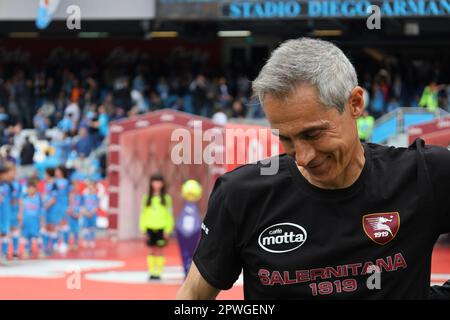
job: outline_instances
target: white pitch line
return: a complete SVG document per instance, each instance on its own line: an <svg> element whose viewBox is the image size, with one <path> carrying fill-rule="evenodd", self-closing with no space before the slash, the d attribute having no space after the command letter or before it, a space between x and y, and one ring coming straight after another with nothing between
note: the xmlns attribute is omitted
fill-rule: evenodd
<svg viewBox="0 0 450 320"><path fill-rule="evenodd" d="M449 280L450 278L450 274L443 274L433 273L431 274L431 278L432 282L434 280L440 280L445 279L445 281Z"/></svg>

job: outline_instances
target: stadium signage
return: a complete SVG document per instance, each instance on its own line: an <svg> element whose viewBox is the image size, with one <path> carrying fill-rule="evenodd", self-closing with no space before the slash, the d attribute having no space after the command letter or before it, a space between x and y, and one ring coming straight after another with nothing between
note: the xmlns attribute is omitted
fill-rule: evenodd
<svg viewBox="0 0 450 320"><path fill-rule="evenodd" d="M409 17L420 16L424 17L433 16L446 16L450 15L450 0L396 0L390 1L326 0L292 1L237 1L223 4L221 13L224 18L235 19L259 19L282 18L359 18L366 17L372 13L369 6L376 5L380 6L381 16L388 17Z"/></svg>
<svg viewBox="0 0 450 320"><path fill-rule="evenodd" d="M195 20L200 19L208 20L283 19L308 19L331 18L365 18L374 12L369 9L373 4L379 6L382 17L436 17L441 16L446 17L450 16L450 0L265 0L159 0L157 14L158 18L171 19Z"/></svg>
<svg viewBox="0 0 450 320"><path fill-rule="evenodd" d="M223 3L220 14L222 18L231 19L259 19L282 18L359 18L366 17L373 12L369 8L373 5L379 5L382 17L411 17L450 16L450 0L395 0L387 1L331 0L325 0L295 1L235 1L227 3Z"/></svg>

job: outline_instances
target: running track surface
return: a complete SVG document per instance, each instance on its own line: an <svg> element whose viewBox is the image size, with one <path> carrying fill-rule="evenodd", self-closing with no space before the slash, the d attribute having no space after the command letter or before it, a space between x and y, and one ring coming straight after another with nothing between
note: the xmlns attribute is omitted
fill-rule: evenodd
<svg viewBox="0 0 450 320"><path fill-rule="evenodd" d="M182 281L181 262L176 241L172 240L166 250L166 272L163 276L167 281L151 283L147 281L146 270L146 261L147 249L141 241L123 241L99 240L95 249L79 249L64 256L57 254L50 259L18 261L14 261L0 267L0 299L101 299L139 299L173 299ZM441 284L450 278L450 247L441 245L435 248L432 261L432 284ZM220 293L217 299L243 299L242 285L235 285L232 289ZM75 276L71 271L78 261L81 266L81 272ZM79 289L68 289L67 283L80 283Z"/></svg>

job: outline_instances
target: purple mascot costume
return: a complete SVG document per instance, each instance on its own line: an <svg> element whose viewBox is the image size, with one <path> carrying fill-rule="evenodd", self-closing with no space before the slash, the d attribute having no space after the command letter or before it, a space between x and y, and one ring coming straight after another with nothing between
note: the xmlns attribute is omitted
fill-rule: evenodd
<svg viewBox="0 0 450 320"><path fill-rule="evenodd" d="M202 195L202 186L195 180L187 180L182 187L182 196L186 201L185 205L179 215L175 228L183 264L184 271L186 277L191 265L193 256L201 235L201 218L198 206L196 204L200 199Z"/></svg>

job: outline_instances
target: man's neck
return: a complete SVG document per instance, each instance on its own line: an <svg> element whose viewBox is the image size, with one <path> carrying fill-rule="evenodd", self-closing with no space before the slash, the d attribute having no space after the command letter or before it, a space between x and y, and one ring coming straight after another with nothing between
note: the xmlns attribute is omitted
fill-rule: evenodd
<svg viewBox="0 0 450 320"><path fill-rule="evenodd" d="M353 155L350 161L345 169L344 169L342 174L332 181L324 183L323 182L315 181L303 167L298 167L301 173L305 178L308 182L317 187L324 189L341 189L349 187L357 180L361 173L363 169L365 162L364 147L359 141L353 150Z"/></svg>

